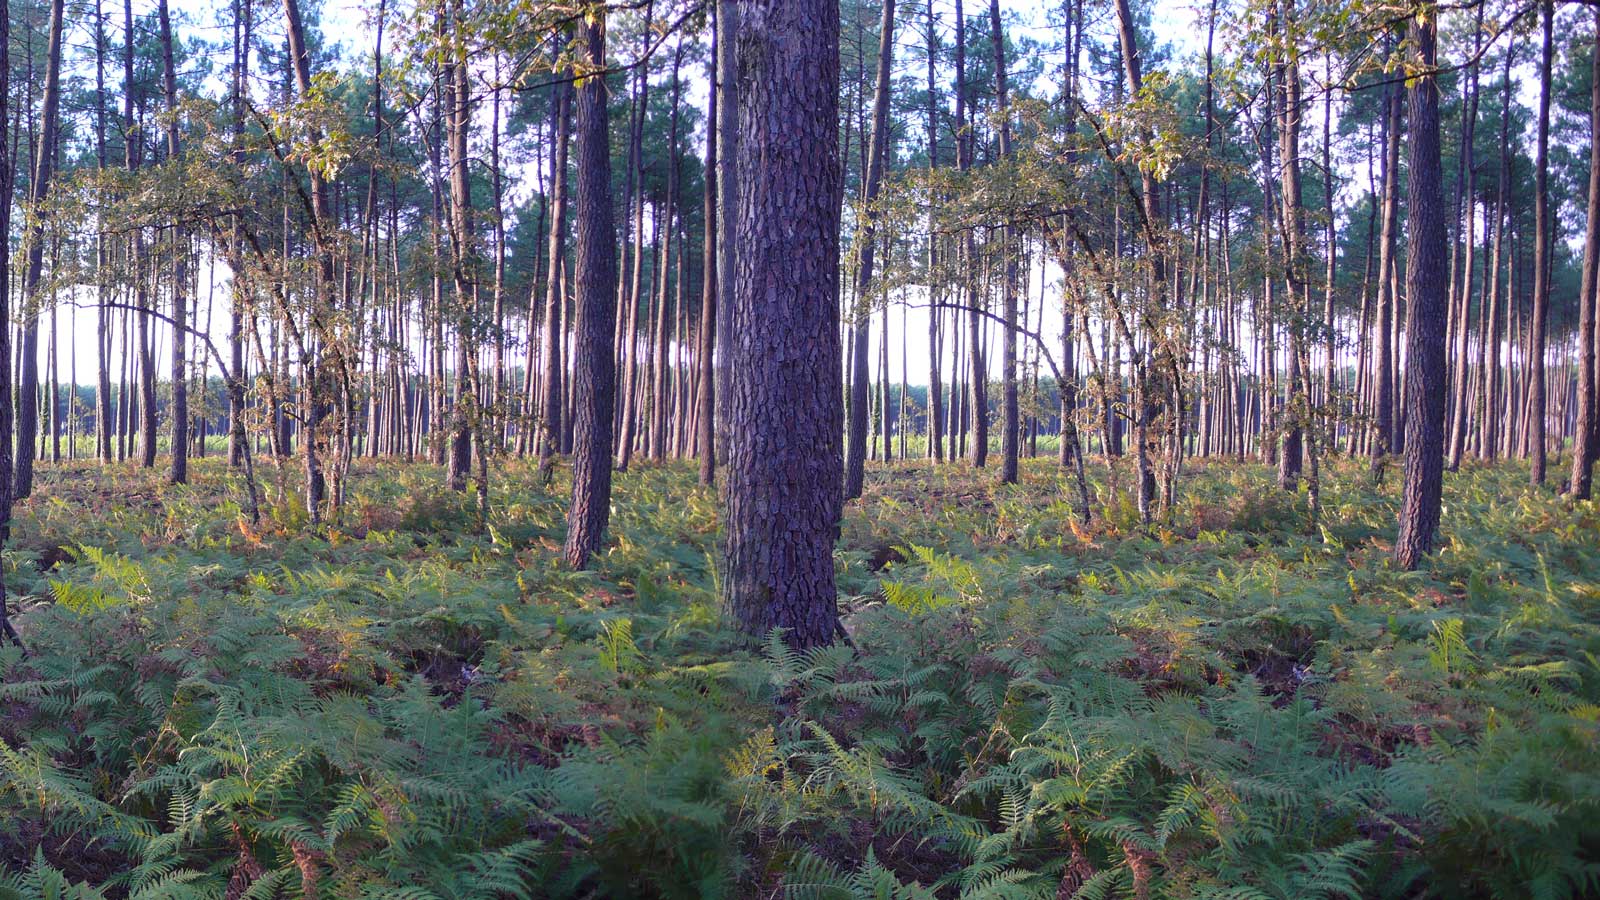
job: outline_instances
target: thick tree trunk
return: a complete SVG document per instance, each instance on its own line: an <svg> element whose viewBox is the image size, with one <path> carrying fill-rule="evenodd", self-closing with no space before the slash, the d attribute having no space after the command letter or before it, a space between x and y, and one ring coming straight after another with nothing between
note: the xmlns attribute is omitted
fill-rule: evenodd
<svg viewBox="0 0 1600 900"><path fill-rule="evenodd" d="M1408 229L1406 291L1408 297L1405 398L1407 408L1404 471L1399 533L1395 546L1396 563L1411 570L1431 548L1440 517L1446 404L1446 328L1448 313L1448 263L1446 249L1446 212L1443 207L1438 86L1432 71L1437 65L1437 9L1430 1L1419 10L1410 25L1419 72L1409 86Z"/></svg>
<svg viewBox="0 0 1600 900"><path fill-rule="evenodd" d="M740 38L739 257L728 340L732 377L727 396L728 430L727 481L724 517L724 598L742 630L758 638L779 627L792 647L830 644L839 630L833 558L841 510L843 418L839 329L839 206L842 184L837 128L839 79L839 6L832 0L757 0L744 4Z"/></svg>
<svg viewBox="0 0 1600 900"><path fill-rule="evenodd" d="M573 487L564 552L565 561L575 569L584 569L599 546L609 519L615 391L615 361L612 348L616 313L617 247L612 210L607 91L603 77L585 78L576 91L576 119L578 170L575 199L577 227L576 299L577 303L574 408ZM581 29L583 64L598 69L605 68L605 14L596 12Z"/></svg>

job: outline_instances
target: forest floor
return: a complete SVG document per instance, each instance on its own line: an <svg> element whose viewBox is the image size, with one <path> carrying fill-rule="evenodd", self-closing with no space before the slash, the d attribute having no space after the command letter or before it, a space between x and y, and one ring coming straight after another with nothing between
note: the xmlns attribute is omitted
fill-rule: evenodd
<svg viewBox="0 0 1600 900"><path fill-rule="evenodd" d="M1391 566L1398 474L1374 490L1361 463L1327 466L1321 527L1308 527L1304 498L1280 493L1263 465L1193 463L1170 522L1142 530L1126 497L1087 530L1073 525L1068 484L1047 460L1027 461L1022 486L998 488L991 473L913 463L870 467L867 496L847 510L837 561L848 644L798 658L776 641L745 647L723 625L715 594L716 499L685 465L638 465L618 478L608 548L585 574L558 565L567 489L561 474L547 488L520 462L497 470L489 527L478 529L471 499L446 493L434 466L359 463L341 524L315 534L292 499L254 528L239 514L239 484L208 458L181 489L129 467L45 466L37 494L21 507L3 567L31 655L0 649L0 874L0 898L65 896L64 882L113 896L318 897L1247 897L1576 896L1600 886L1600 508L1527 489L1520 466L1472 467L1446 477L1441 549L1415 574ZM1097 496L1110 499L1104 465L1092 464Z"/></svg>

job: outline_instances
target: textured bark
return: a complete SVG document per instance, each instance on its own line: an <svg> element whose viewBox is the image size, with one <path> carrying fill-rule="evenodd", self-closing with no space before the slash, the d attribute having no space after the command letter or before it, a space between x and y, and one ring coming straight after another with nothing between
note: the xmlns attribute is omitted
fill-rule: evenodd
<svg viewBox="0 0 1600 900"><path fill-rule="evenodd" d="M1593 36L1590 151L1591 160L1588 190L1586 235L1580 294L1580 332L1578 336L1578 384L1574 453L1568 490L1575 499L1588 499L1591 493L1593 464L1600 449L1597 445L1596 397L1596 343L1597 267L1600 263L1600 9L1595 12L1595 31Z"/></svg>
<svg viewBox="0 0 1600 900"><path fill-rule="evenodd" d="M39 216L31 216L25 242L27 251L21 297L22 326L15 465L12 482L14 499L26 498L32 492L34 446L37 441L39 400L38 317L45 237L44 226ZM59 107L63 17L63 0L52 0L39 137L28 203L42 214L42 205L48 195L56 153ZM154 440L146 454L154 454Z"/></svg>
<svg viewBox="0 0 1600 900"><path fill-rule="evenodd" d="M844 496L847 501L862 494L869 421L869 344L871 313L870 294L875 263L877 214L873 207L879 195L888 137L895 6L895 0L884 0L878 53L870 140L867 150L863 199L864 207L863 223L856 240L860 242L855 283L855 315L849 411L849 433L846 451ZM886 329L879 343L886 348L887 334Z"/></svg>
<svg viewBox="0 0 1600 900"><path fill-rule="evenodd" d="M1413 569L1429 551L1439 522L1447 396L1446 371L1446 331L1448 312L1448 264L1446 248L1446 212L1443 207L1438 84L1433 74L1422 74L1413 79L1409 89L1408 226L1406 289L1408 299L1405 396L1407 411L1404 447L1404 479L1395 560L1402 568ZM1411 24L1419 70L1430 73L1437 65L1437 10L1431 2L1421 8Z"/></svg>
<svg viewBox="0 0 1600 900"><path fill-rule="evenodd" d="M1546 371L1545 358L1550 299L1550 257L1552 224L1550 220L1548 182L1549 155L1548 150L1553 42L1553 2L1546 0L1542 5L1542 59L1540 71L1540 95L1537 124L1537 147L1535 163L1535 210L1533 306L1529 337L1528 364L1527 427L1526 434L1530 455L1530 483L1536 486L1544 483L1546 476Z"/></svg>
<svg viewBox="0 0 1600 900"><path fill-rule="evenodd" d="M731 337L732 296L736 280L739 188L737 155L739 143L738 58L739 8L733 0L719 0L716 7L716 58L718 103L714 122L718 133L717 194L717 280L721 293L716 313L716 332L725 338L715 360L715 452L719 461L727 458L726 398L731 372L730 354L726 346Z"/></svg>
<svg viewBox="0 0 1600 900"><path fill-rule="evenodd" d="M1295 48L1285 49L1286 58L1279 68L1279 148L1282 165L1281 232L1284 246L1287 278L1286 291L1291 313L1290 328L1289 404L1279 456L1279 485L1284 490L1296 490L1300 482L1305 431L1310 402L1308 387L1309 373L1301 366L1305 340L1304 331L1310 323L1310 279L1307 259L1303 193L1300 178L1300 131L1302 116L1301 89ZM1282 22L1292 23L1293 6L1286 0L1282 6Z"/></svg>
<svg viewBox="0 0 1600 900"><path fill-rule="evenodd" d="M1338 216L1335 202L1336 176L1329 174L1324 177L1325 247L1324 299L1323 326L1326 330L1326 354L1323 379L1325 395L1326 449L1331 454L1337 454L1341 417L1341 399L1338 394L1336 367L1338 340L1335 294L1338 254L1337 228ZM1322 166L1324 173L1334 173L1331 159L1333 92L1327 92L1324 98L1323 119ZM1325 65L1332 66L1331 52L1325 51Z"/></svg>
<svg viewBox="0 0 1600 900"><path fill-rule="evenodd" d="M694 420L695 433L694 448L699 455L699 483L709 486L714 483L717 461L715 431L715 396L716 392L714 362L719 284L717 276L718 196L717 180L719 175L718 134L715 124L719 115L717 91L711 91L707 140L703 205L704 227L702 266L702 294L699 323L698 347L696 355L697 387ZM714 61L708 74L714 83L715 77Z"/></svg>
<svg viewBox="0 0 1600 900"><path fill-rule="evenodd" d="M1002 427L1000 484L1014 484L1018 481L1020 424L1017 373L1016 329L1018 324L1017 295L1017 257L1020 251L1013 228L1006 225L1001 249L1004 256L1001 291L1004 326L1002 337ZM990 34L994 58L999 124L999 153L1002 158L1010 156L1012 140L1009 118L1009 105L1004 35L1000 12L999 0L990 0Z"/></svg>
<svg viewBox="0 0 1600 900"><path fill-rule="evenodd" d="M1401 116L1402 90L1397 84L1391 87L1386 119L1383 176L1382 222L1379 253L1377 310L1374 330L1376 345L1374 352L1375 405L1374 439L1371 445L1371 454L1376 465L1390 452L1394 425L1394 409L1393 396L1394 372L1390 322L1393 317L1392 309L1395 303L1391 273L1394 266L1394 252L1398 228L1398 168Z"/></svg>
<svg viewBox="0 0 1600 900"><path fill-rule="evenodd" d="M228 460L231 468L243 465L248 439L245 426L244 360L245 298L244 286L230 278L231 322L229 341L231 370L236 377L229 390L229 433ZM231 113L233 146L232 158L242 164L243 156L244 112L248 85L251 3L234 0L234 21ZM234 232L227 249L230 266L235 272L240 270L239 238L237 233L238 221L236 217L232 223ZM377 65L381 72L381 41L382 29L380 18ZM381 131L381 99L379 103L378 124Z"/></svg>
<svg viewBox="0 0 1600 900"><path fill-rule="evenodd" d="M506 250L504 188L500 148L501 116L501 91L497 85L492 92L490 136L490 169L493 212L494 267L492 302L493 337L493 373L490 420L494 423L496 441L503 444L505 439L504 418L507 408L505 401L508 376L505 354L505 290ZM500 55L496 51L494 65L494 76L497 84L502 80ZM485 422L479 433L483 434L489 423Z"/></svg>
<svg viewBox="0 0 1600 900"><path fill-rule="evenodd" d="M188 280L186 272L187 240L181 229L175 229L172 236L175 263L172 278L172 317L174 322L171 359L171 458L169 481L175 484L186 483L189 430L187 387L186 335L183 326L187 319L187 300ZM180 141L172 31L167 0L160 0L158 7L163 69L162 82L167 114L167 151L169 160L176 160L180 152Z"/></svg>
<svg viewBox="0 0 1600 900"><path fill-rule="evenodd" d="M839 627L832 555L841 511L843 409L839 317L839 203L842 181L837 131L839 78L839 7L833 0L757 0L744 5L739 42L739 257L727 341L732 376L727 393L728 441L724 519L724 599L743 631L757 637L781 627L792 646L805 647L831 643Z"/></svg>
<svg viewBox="0 0 1600 900"><path fill-rule="evenodd" d="M12 489L13 475L13 435L14 411L11 358L12 352L10 303L0 301L0 544L9 538L11 516L14 500ZM0 0L0 126L9 120L10 73L9 56L9 0ZM10 153L0 152L0 234L9 234L14 175ZM20 647L22 642L10 620L3 577L3 568L0 568L0 641L8 639ZM0 298L9 297L10 265L0 265Z"/></svg>
<svg viewBox="0 0 1600 900"><path fill-rule="evenodd" d="M577 308L574 383L573 487L564 552L568 565L583 569L599 546L609 518L615 389L615 363L612 340L615 327L617 275L617 239L613 224L606 85L602 76L583 78L576 92L576 147L578 171L575 195L577 234L575 283ZM605 68L605 14L596 12L582 28L584 66L594 70Z"/></svg>
<svg viewBox="0 0 1600 900"><path fill-rule="evenodd" d="M1080 299L1076 291L1070 288L1063 300L1062 336L1063 348L1063 376L1059 383L1061 428L1060 432L1059 463L1064 466L1072 464L1077 475L1083 471L1082 449L1076 421L1076 412L1078 405L1077 340L1073 332L1074 322L1079 314ZM1070 135L1076 130L1077 82L1080 46L1082 39L1082 0L1069 0L1063 4L1063 19L1066 30L1063 43L1066 49L1065 70L1063 80L1064 133ZM1070 258L1062 254L1063 274L1070 276ZM1084 492L1082 515L1087 523L1086 485L1079 483ZM1209 123L1210 107L1209 80L1208 78L1207 110Z"/></svg>
<svg viewBox="0 0 1600 900"><path fill-rule="evenodd" d="M977 257L974 229L967 229L963 241L963 268L962 285L970 311L968 317L967 341L969 368L966 380L965 414L971 426L971 461L975 468L986 466L988 450L988 412L987 379L982 331L982 312L976 275ZM955 0L956 38L955 48L957 159L958 170L964 173L971 168L974 154L974 137L968 126L967 115L970 104L967 91L965 58L966 30L963 1Z"/></svg>
<svg viewBox="0 0 1600 900"><path fill-rule="evenodd" d="M563 417L563 366L561 356L561 325L562 288L560 275L565 269L564 245L567 209L566 185L571 121L571 90L566 84L557 84L553 101L554 133L550 206L551 215L547 249L549 265L540 344L540 398L538 424L538 456L540 472L549 472L559 448Z"/></svg>
<svg viewBox="0 0 1600 900"><path fill-rule="evenodd" d="M456 341L455 378L450 421L450 444L447 462L447 483L452 490L465 491L471 466L473 430L477 419L475 379L471 370L476 349L474 312L476 292L472 272L472 211L469 176L468 141L471 105L469 72L463 52L451 49L452 58L445 67L450 205L449 231L451 236L453 285L456 303ZM460 7L458 2L452 6L452 18L459 18Z"/></svg>

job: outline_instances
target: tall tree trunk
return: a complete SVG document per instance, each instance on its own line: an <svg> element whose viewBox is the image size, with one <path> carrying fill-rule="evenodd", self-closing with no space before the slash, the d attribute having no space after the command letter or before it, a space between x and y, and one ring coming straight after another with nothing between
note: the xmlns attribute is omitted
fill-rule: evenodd
<svg viewBox="0 0 1600 900"><path fill-rule="evenodd" d="M744 5L740 41L740 254L728 340L733 376L727 397L728 427L727 484L724 514L725 600L742 630L758 639L780 627L791 646L808 647L831 643L839 629L833 555L841 509L843 420L839 326L839 207L842 183L838 138L839 6L832 0L755 0Z"/></svg>
<svg viewBox="0 0 1600 900"><path fill-rule="evenodd" d="M647 65L636 66L628 84L628 148L624 171L622 201L622 230L619 242L620 253L618 312L613 344L619 395L614 407L613 431L617 436L618 457L615 463L616 471L625 471L630 453L626 429L632 404L631 375L635 353L630 345L638 295L638 276L642 263L642 233L643 207L642 192L635 189L640 180L640 114L644 103L640 93L647 89ZM645 5L644 27L640 39L641 59L646 48L653 14L653 1ZM565 426L560 440L565 447L568 438Z"/></svg>
<svg viewBox="0 0 1600 900"><path fill-rule="evenodd" d="M457 309L455 375L447 481L452 490L464 492L471 467L472 437L479 415L476 405L475 379L471 371L476 350L476 316L474 262L468 148L471 102L469 73L464 51L453 47L465 38L460 20L461 4L456 0L450 5L455 32L445 69L450 203L449 224L452 248L452 271Z"/></svg>
<svg viewBox="0 0 1600 900"><path fill-rule="evenodd" d="M230 353L230 367L236 378L229 391L229 419L230 423L228 457L230 467L241 467L247 450L248 436L245 429L244 358L244 332L246 316L246 297L243 285L230 281L231 304ZM232 77L232 158L238 165L243 163L244 112L248 87L251 3L234 0L234 53ZM239 271L241 258L239 249L238 219L234 216L228 250L230 265L233 271ZM380 0L378 51L375 61L375 73L381 75L382 4ZM382 131L382 111L380 98L377 108L378 130ZM381 78L374 77L375 91L380 90Z"/></svg>
<svg viewBox="0 0 1600 900"><path fill-rule="evenodd" d="M11 514L14 502L13 489L13 440L14 404L12 387L10 302L0 302L0 544L9 539ZM10 73L9 57L10 33L9 0L0 0L0 129L9 121ZM10 154L0 151L0 235L9 234L10 216L14 182L14 170ZM0 641L8 639L20 648L23 644L9 616L4 580L4 569L0 566ZM9 298L10 266L0 264L0 298Z"/></svg>
<svg viewBox="0 0 1600 900"><path fill-rule="evenodd" d="M846 449L844 499L854 499L862 494L869 419L869 341L871 314L871 286L874 267L877 213L874 207L880 190L888 137L894 27L896 0L883 0L883 5L876 73L870 142L867 153L863 199L863 223L856 238L859 248L855 284L854 333L849 412L849 438Z"/></svg>
<svg viewBox="0 0 1600 900"><path fill-rule="evenodd" d="M1438 86L1432 70L1437 67L1437 7L1429 1L1418 10L1410 25L1418 74L1409 87L1408 227L1406 290L1408 300L1405 399L1407 408L1404 471L1399 533L1395 546L1396 563L1411 570L1431 548L1440 517L1446 404L1446 327L1448 312L1448 263L1446 251L1446 213L1443 207Z"/></svg>
<svg viewBox="0 0 1600 900"><path fill-rule="evenodd" d="M1376 471L1391 449L1394 420L1393 386L1395 378L1393 362L1391 319L1396 302L1391 275L1398 232L1398 169L1401 117L1402 88L1398 84L1390 86L1387 106L1383 174L1382 222L1379 253L1378 280L1378 299L1374 332L1377 341L1374 352L1375 374L1375 425L1371 453Z"/></svg>
<svg viewBox="0 0 1600 900"><path fill-rule="evenodd" d="M524 329L526 351L523 380L519 400L520 420L517 426L516 452L519 459L532 450L537 453L534 442L540 439L542 425L538 423L541 382L538 362L542 333L540 325L542 303L539 298L539 284L554 274L554 269L547 267L543 254L536 256L527 306ZM549 201L554 189L545 179L543 157L535 155L535 181L540 187L537 194L538 210L535 233L548 239ZM536 141L541 146L545 146L543 123L536 123Z"/></svg>
<svg viewBox="0 0 1600 900"><path fill-rule="evenodd" d="M174 227L172 231L171 240L173 250L172 309L173 330L171 360L171 461L169 481L174 484L187 483L187 460L189 448L188 378L186 352L188 337L184 327L187 320L187 238L182 229ZM168 119L166 132L168 164L177 164L180 154L180 138L172 32L167 0L159 0L158 5L163 71L162 86Z"/></svg>
<svg viewBox="0 0 1600 900"><path fill-rule="evenodd" d="M1067 287L1063 298L1062 331L1063 353L1063 377L1058 385L1060 396L1059 416L1061 420L1059 458L1060 465L1072 465L1077 476L1083 473L1082 449L1075 415L1078 407L1077 339L1074 335L1074 323L1080 314L1081 298L1078 291L1070 286L1069 258L1063 254L1062 265ZM1082 0L1067 0L1063 5L1065 62L1063 84L1064 133L1071 136L1077 129L1078 71L1083 28ZM1089 515L1085 483L1079 478L1083 506L1080 515L1088 525ZM1209 74L1206 80L1208 123L1211 109L1210 90L1211 81ZM1207 64L1210 60L1208 44Z"/></svg>
<svg viewBox="0 0 1600 900"><path fill-rule="evenodd" d="M572 90L567 84L556 84L552 99L554 127L554 138L552 146L551 213L547 252L549 263L540 346L540 386L538 459L540 473L549 474L559 448L563 414L562 408L564 367L561 357L562 272L565 268L564 248L567 206L566 185L571 124Z"/></svg>
<svg viewBox="0 0 1600 900"><path fill-rule="evenodd" d="M716 330L720 283L718 279L718 195L721 170L718 142L719 92L712 87L706 138L705 187L703 209L704 225L702 271L702 295L699 324L699 339L696 361L698 386L695 417L695 447L699 457L699 482L707 487L714 484L717 459L715 417L716 395L714 358L717 334ZM720 49L714 47L712 60L708 65L708 79L714 86L716 79L716 54Z"/></svg>
<svg viewBox="0 0 1600 900"><path fill-rule="evenodd" d="M13 491L13 499L23 499L30 495L33 487L33 448L37 440L39 407L38 314L41 305L40 286L43 265L44 243L43 204L48 196L56 152L63 22L63 0L52 0L47 55L38 146L36 150L29 202L32 212L25 241L27 250L21 298L23 320L19 386L17 402L19 408Z"/></svg>
<svg viewBox="0 0 1600 900"><path fill-rule="evenodd" d="M875 428L882 441L880 458L885 462L893 461L892 439L894 424L892 410L890 404L889 355L889 304L886 295L880 309L880 331L881 337L878 343L878 364L877 395L878 416ZM886 248L886 269L889 255Z"/></svg>
<svg viewBox="0 0 1600 900"><path fill-rule="evenodd" d="M736 288L739 226L738 217L740 187L738 161L739 140L738 63L739 8L735 0L718 0L716 8L716 90L718 97L714 122L718 135L718 157L716 170L717 198L717 282L720 292L716 312L715 333L722 337L722 347L715 360L714 410L715 454L718 460L727 460L727 398L731 373L733 296Z"/></svg>
<svg viewBox="0 0 1600 900"><path fill-rule="evenodd" d="M496 85L492 93L490 137L490 167L493 214L494 264L492 303L493 341L493 375L491 399L492 414L480 430L481 435L493 423L497 442L503 442L505 437L503 423L507 408L505 397L508 388L507 377L505 326L505 296L504 287L506 264L504 189L500 147L501 91L498 84L501 80L501 63L497 50L494 65Z"/></svg>
<svg viewBox="0 0 1600 900"><path fill-rule="evenodd" d="M1338 335L1335 301L1335 289L1338 255L1337 230L1337 212L1335 203L1336 177L1331 162L1331 123L1334 100L1333 92L1328 92L1324 99L1322 155L1324 188L1325 234L1324 308L1321 326L1325 329L1324 402L1328 405L1324 416L1326 424L1325 445L1330 455L1338 452L1341 400L1336 384ZM1325 63L1331 70L1332 57L1331 52L1323 54Z"/></svg>
<svg viewBox="0 0 1600 900"><path fill-rule="evenodd" d="M1449 433L1448 467L1451 472L1458 469L1465 448L1468 417L1469 347L1469 327L1475 263L1476 185L1476 172L1474 162L1474 141L1479 100L1478 81L1478 57L1481 47L1483 5L1478 5L1476 13L1472 56L1464 99L1457 182L1457 202L1452 223L1460 223L1462 201L1465 205L1466 219L1463 229L1464 261L1451 300L1456 319L1453 379L1451 385L1452 409ZM1456 267L1452 258L1452 278L1456 278Z"/></svg>
<svg viewBox="0 0 1600 900"><path fill-rule="evenodd" d="M930 276L929 281L928 345L929 351L928 424L929 453L936 464L944 460L945 409L941 371L940 303L944 279L940 267L940 239L932 226L934 211L930 208L927 257ZM926 73L927 103L927 154L930 173L937 171L939 159L938 121L939 99L935 79L939 47L937 23L932 0L927 0L926 14L927 26Z"/></svg>
<svg viewBox="0 0 1600 900"><path fill-rule="evenodd" d="M966 302L969 307L967 340L969 368L967 379L966 415L971 425L971 458L975 468L986 466L988 452L987 385L981 310L976 270L978 262L975 237L972 229L966 229L963 240L963 286ZM970 129L967 116L971 107L966 76L965 53L966 27L962 0L956 0L956 46L955 50L957 158L958 170L965 174L973 164L975 137Z"/></svg>
<svg viewBox="0 0 1600 900"><path fill-rule="evenodd" d="M305 401L300 430L304 467L306 508L313 524L320 523L325 480L319 448L324 442L323 421L330 394L329 373L340 374L342 363L339 342L327 339L332 335L316 335L323 345L319 348L302 347L302 351L320 349L323 355L320 360L311 352L302 361ZM310 317L314 325L332 308L328 297L334 286L334 266L332 237L327 231L334 225L326 182L318 168L312 165L308 170L314 251L318 265L316 283L313 290L313 308L319 313ZM301 97L311 93L310 52L307 45L297 0L284 0L288 49L296 87ZM310 135L313 143L319 142L322 136L314 127Z"/></svg>
<svg viewBox="0 0 1600 900"><path fill-rule="evenodd" d="M1162 337L1146 327L1148 345L1141 352L1130 335L1122 334L1133 360L1134 392L1134 422L1136 434L1137 501L1141 522L1149 523L1156 485L1150 461L1151 440L1150 429L1157 400L1151 382L1153 368L1166 367L1172 356ZM1163 249L1157 231L1162 226L1163 218L1153 170L1148 166L1141 166L1141 207L1144 229L1149 244L1148 301L1154 309L1162 309L1165 302L1166 268ZM1121 54L1131 98L1137 103L1143 88L1142 55L1136 39L1135 28L1128 0L1115 0Z"/></svg>
<svg viewBox="0 0 1600 900"><path fill-rule="evenodd" d="M1548 148L1553 47L1553 1L1545 0L1542 4L1542 59L1540 69L1540 94L1537 123L1537 147L1535 163L1535 209L1533 305L1529 345L1528 442L1531 455L1530 482L1536 486L1544 483L1546 476L1546 336L1549 316L1552 225L1550 220L1548 182L1549 155Z"/></svg>
<svg viewBox="0 0 1600 900"><path fill-rule="evenodd" d="M1300 178L1300 131L1302 116L1301 92L1296 48L1289 46L1279 72L1280 100L1279 148L1282 167L1282 230L1287 276L1287 296L1290 312L1289 408L1279 456L1279 484L1285 491L1298 489L1302 466L1303 445L1311 400L1307 386L1309 379L1301 360L1305 347L1305 332L1311 323L1310 286L1304 223L1304 204ZM1293 24L1293 6L1291 0L1283 0L1281 26L1288 30Z"/></svg>
<svg viewBox="0 0 1600 900"><path fill-rule="evenodd" d="M676 302L669 304L668 299L672 294L670 277L673 273L673 244L678 231L676 224L680 217L678 190L679 146L678 137L681 90L680 72L684 46L680 38L674 53L671 80L669 140L667 148L667 191L661 238L661 254L658 269L660 277L656 309L651 401L649 408L649 458L660 461L667 458L670 421L669 410L671 402L668 366L673 356L671 326L679 306ZM682 262L680 253L676 266L681 272Z"/></svg>
<svg viewBox="0 0 1600 900"><path fill-rule="evenodd" d="M1596 337L1597 269L1600 265L1600 9L1596 9L1591 56L1590 169L1588 190L1586 235L1580 294L1580 323L1578 337L1578 387L1574 450L1569 488L1574 499L1588 499L1591 494L1593 464L1600 449L1597 430L1600 424L1596 419Z"/></svg>
<svg viewBox="0 0 1600 900"><path fill-rule="evenodd" d="M113 438L115 427L112 415L112 392L110 376L110 360L112 349L112 312L106 305L109 301L106 269L110 264L110 250L107 236L99 233L96 237L96 264L95 285L97 308L96 456L102 464L113 461ZM104 170L107 164L105 62L106 43L104 10L96 0L95 21L95 69L96 75L95 144L98 169ZM7 190L7 198L4 202L9 203L9 187L0 184L0 190Z"/></svg>
<svg viewBox="0 0 1600 900"><path fill-rule="evenodd" d="M612 348L616 314L617 240L613 225L608 117L608 93L603 77L585 78L576 91L576 144L578 167L575 201L577 226L576 293L577 318L575 327L573 486L564 551L565 561L575 569L584 569L599 546L609 519L615 391L615 361ZM606 19L603 11L592 14L579 31L584 65L598 71L605 68Z"/></svg>
<svg viewBox="0 0 1600 900"><path fill-rule="evenodd" d="M1004 226L1001 252L1004 258L1001 290L1004 325L1002 336L1002 463L999 481L1003 484L1012 484L1018 481L1020 426L1017 367L1016 329L1018 325L1017 294L1017 257L1020 252L1012 225ZM994 58L999 125L999 154L1002 159L1010 156L1012 143L1004 33L1000 13L999 0L990 0L990 33Z"/></svg>
<svg viewBox="0 0 1600 900"><path fill-rule="evenodd" d="M1487 357L1483 366L1486 375L1480 426L1480 456L1489 461L1497 457L1503 434L1501 427L1501 392L1509 379L1502 380L1501 349L1503 334L1502 327L1507 318L1500 308L1504 296L1507 313L1512 305L1508 296L1501 293L1501 276L1510 175L1509 134L1512 82L1510 76L1515 46L1514 41L1506 50L1502 75L1502 109L1499 148L1499 175L1494 217L1494 237L1488 276L1489 292L1487 319L1488 328L1483 344L1488 345L1479 352Z"/></svg>

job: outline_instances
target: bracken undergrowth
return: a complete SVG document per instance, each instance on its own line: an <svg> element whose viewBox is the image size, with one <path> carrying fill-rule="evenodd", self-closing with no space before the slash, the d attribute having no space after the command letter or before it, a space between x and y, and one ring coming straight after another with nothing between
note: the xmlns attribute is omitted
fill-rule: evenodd
<svg viewBox="0 0 1600 900"><path fill-rule="evenodd" d="M241 515L234 476L205 459L188 487L166 487L155 472L76 465L45 470L39 493L20 509L3 564L31 655L0 649L0 898L115 897L478 897L1101 898L1576 897L1600 893L1600 507L1528 489L1517 466L1471 467L1447 477L1441 548L1414 574L1392 566L1396 484L1373 487L1359 463L1325 467L1321 525L1310 527L1304 497L1278 492L1265 466L1192 464L1178 509L1147 529L1092 464L1100 518L1088 529L1073 523L1071 486L1053 464L1029 460L1022 485L1002 488L966 467L902 463L874 468L865 499L848 508L836 557L848 644L797 655L776 634L753 646L730 630L717 603L716 498L685 465L637 465L618 478L608 546L588 573L559 565L566 492L518 462L497 468L488 523L428 465L358 465L340 523L314 532L291 498L273 505L260 527Z"/></svg>

